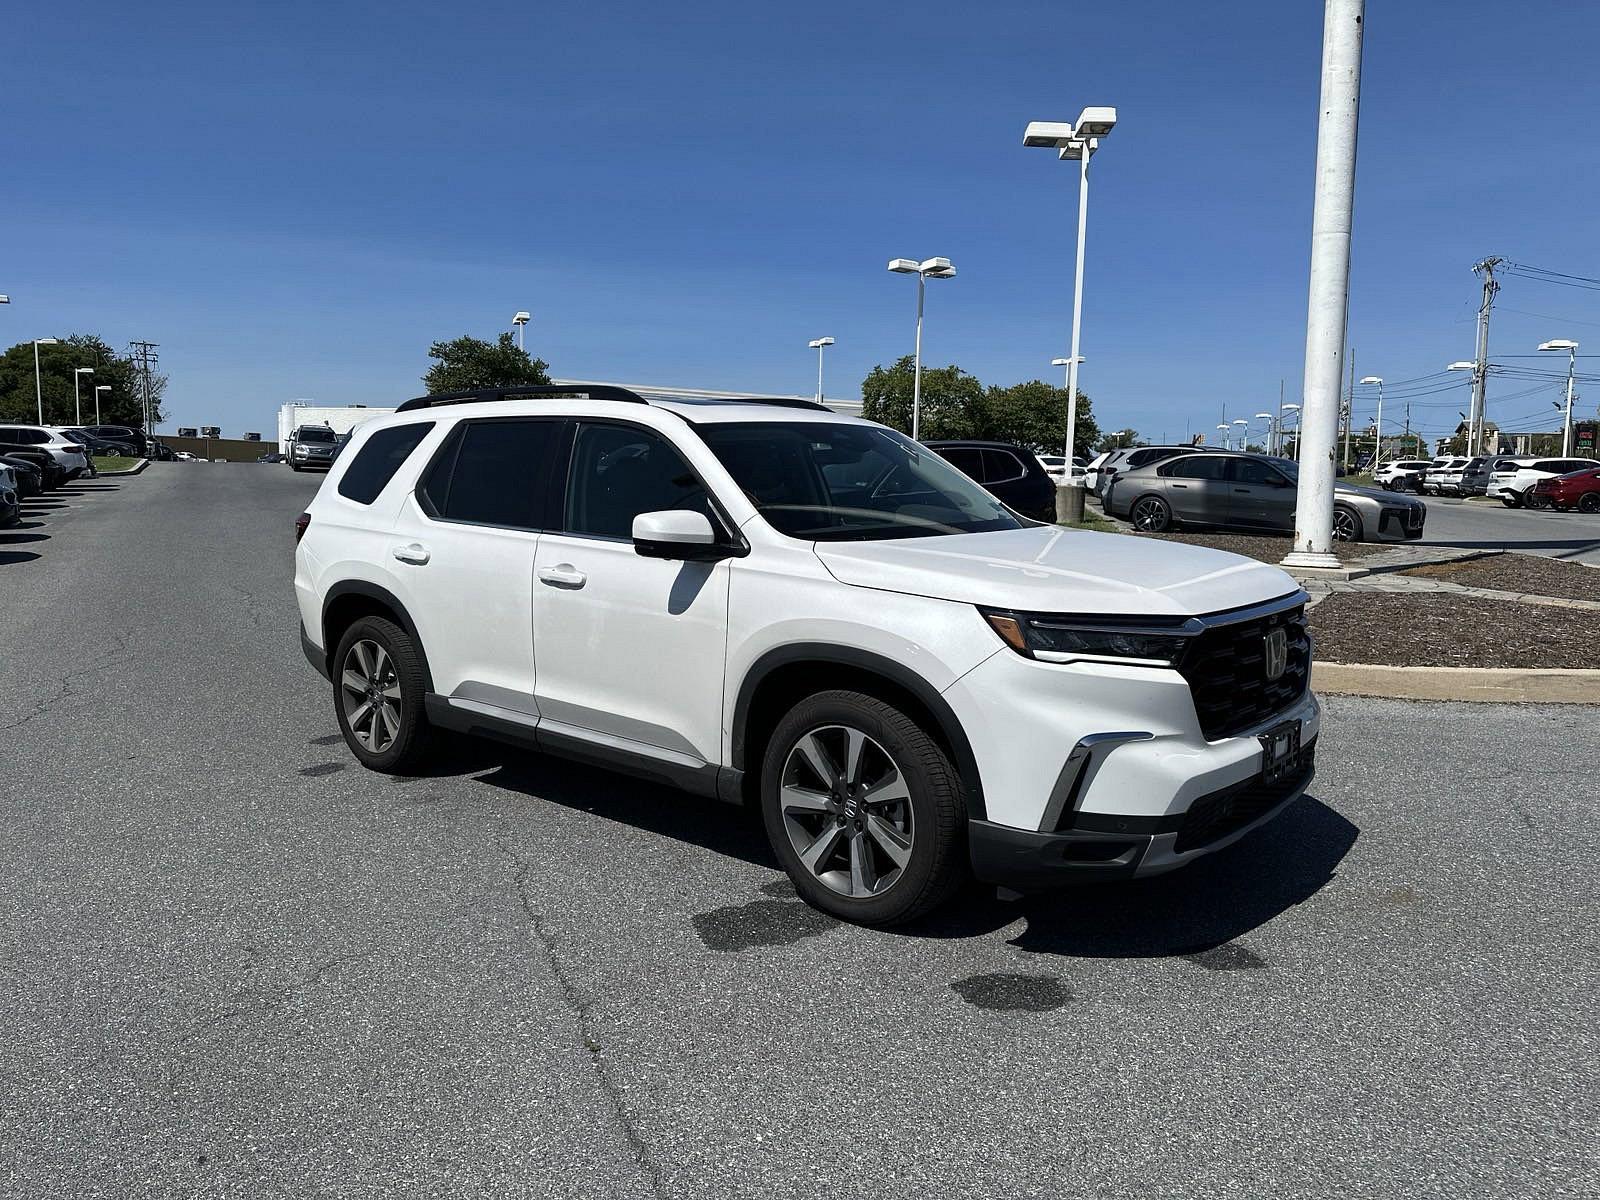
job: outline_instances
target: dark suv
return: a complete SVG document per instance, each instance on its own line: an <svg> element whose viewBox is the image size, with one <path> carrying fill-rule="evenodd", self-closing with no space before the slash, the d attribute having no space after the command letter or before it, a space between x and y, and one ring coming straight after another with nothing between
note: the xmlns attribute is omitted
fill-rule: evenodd
<svg viewBox="0 0 1600 1200"><path fill-rule="evenodd" d="M942 440L923 443L1016 512L1051 523L1055 522L1055 484L1033 453L1013 444L994 441L966 441Z"/></svg>

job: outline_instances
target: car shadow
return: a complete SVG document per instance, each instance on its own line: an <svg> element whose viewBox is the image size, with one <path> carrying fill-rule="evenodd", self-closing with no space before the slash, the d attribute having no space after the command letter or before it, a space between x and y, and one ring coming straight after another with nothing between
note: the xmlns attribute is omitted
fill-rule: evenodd
<svg viewBox="0 0 1600 1200"><path fill-rule="evenodd" d="M1359 828L1337 811L1310 795L1300 798L1272 822L1235 845L1170 874L1147 879L1073 887L1003 902L993 889L976 883L938 913L894 930L897 935L936 939L982 938L1024 919L1027 925L1009 941L1023 951L1068 957L1137 958L1224 955L1230 965L1252 965L1253 953L1227 944L1314 896L1337 876L1337 869L1359 837ZM439 762L440 774L464 774L490 766L476 781L703 848L757 866L781 871L756 812L598 768L493 743L464 740ZM786 879L767 882L748 903L726 911L751 910L750 920L769 917L776 896L799 905ZM839 923L819 912L814 919L824 927Z"/></svg>
<svg viewBox="0 0 1600 1200"><path fill-rule="evenodd" d="M42 555L29 551L12 551L0 550L0 566L13 565L40 559Z"/></svg>
<svg viewBox="0 0 1600 1200"><path fill-rule="evenodd" d="M24 527L20 524L9 529L0 529L0 545L15 545L48 540L51 535L22 531Z"/></svg>

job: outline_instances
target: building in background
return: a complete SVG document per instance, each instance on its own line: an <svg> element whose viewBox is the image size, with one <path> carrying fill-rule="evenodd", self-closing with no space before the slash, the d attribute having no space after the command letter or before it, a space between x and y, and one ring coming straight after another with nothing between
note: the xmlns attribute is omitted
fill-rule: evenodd
<svg viewBox="0 0 1600 1200"><path fill-rule="evenodd" d="M337 433L348 433L366 419L396 412L395 408L370 407L362 405L324 406L309 400L302 400L282 405L279 411L277 433L278 452L287 454L290 435L300 425L327 425Z"/></svg>

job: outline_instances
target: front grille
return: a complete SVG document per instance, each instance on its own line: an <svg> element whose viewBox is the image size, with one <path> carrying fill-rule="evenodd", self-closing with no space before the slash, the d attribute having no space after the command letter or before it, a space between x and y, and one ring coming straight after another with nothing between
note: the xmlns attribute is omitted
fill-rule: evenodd
<svg viewBox="0 0 1600 1200"><path fill-rule="evenodd" d="M1174 852L1181 853L1200 848L1221 840L1259 819L1305 785L1314 770L1315 738L1300 750L1298 766L1287 775L1269 784L1259 777L1202 796L1193 803L1184 818L1174 844Z"/></svg>
<svg viewBox="0 0 1600 1200"><path fill-rule="evenodd" d="M1311 659L1311 647L1303 605L1264 617L1212 627L1195 636L1176 667L1189 684L1202 732L1208 741L1228 737L1264 723L1293 706L1307 691ZM1284 626L1288 644L1287 666L1278 680L1267 679L1265 638L1270 628Z"/></svg>

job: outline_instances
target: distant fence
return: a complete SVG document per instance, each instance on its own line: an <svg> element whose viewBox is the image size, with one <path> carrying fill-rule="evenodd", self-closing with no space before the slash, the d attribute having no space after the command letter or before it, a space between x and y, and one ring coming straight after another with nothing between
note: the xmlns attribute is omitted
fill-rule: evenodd
<svg viewBox="0 0 1600 1200"><path fill-rule="evenodd" d="M254 463L262 454L278 450L276 441L269 442L219 438L209 439L171 436L163 434L157 438L173 450L191 453L202 459L209 457L217 460Z"/></svg>

